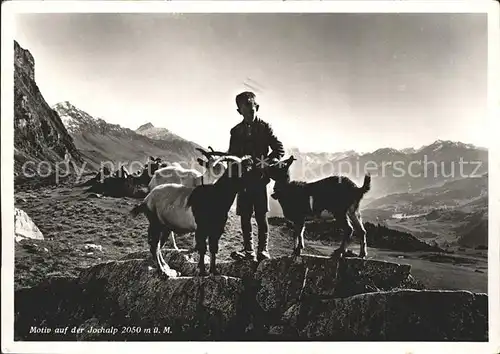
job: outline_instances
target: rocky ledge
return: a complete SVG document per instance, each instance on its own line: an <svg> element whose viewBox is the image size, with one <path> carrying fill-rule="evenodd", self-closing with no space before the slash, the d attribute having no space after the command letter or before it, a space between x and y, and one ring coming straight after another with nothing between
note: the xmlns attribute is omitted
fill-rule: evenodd
<svg viewBox="0 0 500 354"><path fill-rule="evenodd" d="M486 294L476 294L465 291L427 291L411 276L409 265L347 257L339 260L325 257L305 256L295 259L284 257L264 261L259 264L249 261L219 263L220 276L196 277L195 260L187 254L168 250L164 256L169 265L180 273L179 277L166 279L157 274L147 253L132 254L121 260L104 263L86 269L76 278L52 278L34 287L21 289L15 292L15 340L162 340L315 340L452 341L488 341L488 299Z"/></svg>

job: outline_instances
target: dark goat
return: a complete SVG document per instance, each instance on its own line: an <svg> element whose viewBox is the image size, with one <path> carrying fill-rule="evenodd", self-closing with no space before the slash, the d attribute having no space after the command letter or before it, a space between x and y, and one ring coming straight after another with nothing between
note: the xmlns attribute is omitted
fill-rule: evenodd
<svg viewBox="0 0 500 354"><path fill-rule="evenodd" d="M325 210L333 214L336 220L344 231L344 235L341 245L333 254L341 256L345 253L351 237L354 231L361 236L359 257L363 258L367 257L366 238L366 232L363 226L359 210L359 204L364 195L370 188L371 178L369 174L365 175L363 186L359 187L346 176L332 176L314 182L290 181L289 168L296 158L292 156L285 160L273 165L268 168L269 177L275 181L273 193L271 197L279 202L285 218L294 224L294 235L295 245L293 254L298 257L304 247L304 236L305 222L307 218L318 216Z"/></svg>
<svg viewBox="0 0 500 354"><path fill-rule="evenodd" d="M201 275L206 275L204 259L207 249L207 238L211 255L210 266L210 272L216 275L216 255L218 251L218 242L224 230L230 208L233 203L237 193L241 186L241 179L245 177L245 172L252 168L252 162L249 157L241 158L233 156L221 156L213 165L228 162L228 167L220 178L213 185L186 186L179 184L163 184L156 187L146 196L143 202L131 210L131 215L136 216L140 213L144 213L149 220L148 239L150 250L158 266L159 271L169 276L173 273L169 268L162 256L160 250L170 233L174 232L179 235L195 232L195 248L198 252L200 257L198 266Z"/></svg>
<svg viewBox="0 0 500 354"><path fill-rule="evenodd" d="M219 158L222 161L230 161L224 174L213 184L208 184L197 186L190 195L187 201L187 208L191 207L197 226L195 233L195 248L198 252L200 256L199 264L200 274L205 274L204 256L207 248L207 237L210 254L210 274L218 274L216 267L216 255L218 252L218 246L220 238L224 231L228 216L229 211L235 199L238 192L242 187L242 180L247 172L252 168L252 161L250 157L245 157L241 159L229 156Z"/></svg>
<svg viewBox="0 0 500 354"><path fill-rule="evenodd" d="M148 186L155 172L159 169L168 166L168 164L162 161L158 158L155 159L150 156L149 160L143 168L142 170L137 171L134 175L135 184L139 185Z"/></svg>

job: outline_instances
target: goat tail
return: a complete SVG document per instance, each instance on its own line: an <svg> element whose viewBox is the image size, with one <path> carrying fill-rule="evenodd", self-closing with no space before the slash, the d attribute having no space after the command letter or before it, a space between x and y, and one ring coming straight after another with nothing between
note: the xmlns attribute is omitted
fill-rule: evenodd
<svg viewBox="0 0 500 354"><path fill-rule="evenodd" d="M363 184L360 188L359 187L360 191L363 195L369 191L371 187L371 176L370 174L366 174L364 178L364 180Z"/></svg>
<svg viewBox="0 0 500 354"><path fill-rule="evenodd" d="M146 211L147 207L146 203L142 202L134 207L134 208L130 210L129 214L134 218L138 216L140 213L144 213Z"/></svg>

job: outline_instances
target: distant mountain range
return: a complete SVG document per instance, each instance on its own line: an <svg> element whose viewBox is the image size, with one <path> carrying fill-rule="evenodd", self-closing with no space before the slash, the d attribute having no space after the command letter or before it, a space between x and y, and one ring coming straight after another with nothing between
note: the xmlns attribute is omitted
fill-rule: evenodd
<svg viewBox="0 0 500 354"><path fill-rule="evenodd" d="M56 104L53 108L59 115L68 131L71 135L77 148L84 157L85 161L96 169L102 161L125 162L130 162L134 161L143 162L150 156L160 157L169 162L188 162L188 166L195 168L200 168L194 161L201 154L196 150L200 145L182 138L170 132L164 128L156 128L150 123L143 125L134 131L116 124L111 124L100 118L95 118L66 101ZM139 168L139 164L135 164L135 168Z"/></svg>
<svg viewBox="0 0 500 354"><path fill-rule="evenodd" d="M382 148L370 153L360 154L353 152L348 152L341 158L326 159L319 164L309 164L302 156L294 163L296 166L294 172L296 177L308 180L313 180L334 174L343 174L349 176L358 183L362 182L364 174L368 172L372 175L372 188L367 195L367 199L375 199L388 194L416 191L432 186L439 185L445 182L466 177L480 176L488 171L488 151L484 148L458 142L438 140L417 150L412 148L400 150L389 148Z"/></svg>
<svg viewBox="0 0 500 354"><path fill-rule="evenodd" d="M487 229L488 219L488 152L485 148L454 141L438 140L417 149L413 148L401 149L381 148L371 152L361 154L353 150L335 153L306 153L296 149L287 149L287 155L293 155L297 159L291 166L291 179L313 181L334 174L344 174L350 176L359 186L362 182L365 169L372 174L372 187L360 204L364 220L385 225L393 229L411 233L416 236L442 244L469 246L487 245L488 235ZM275 201L271 201L271 215L281 215L281 209ZM462 171L460 166L462 160Z"/></svg>

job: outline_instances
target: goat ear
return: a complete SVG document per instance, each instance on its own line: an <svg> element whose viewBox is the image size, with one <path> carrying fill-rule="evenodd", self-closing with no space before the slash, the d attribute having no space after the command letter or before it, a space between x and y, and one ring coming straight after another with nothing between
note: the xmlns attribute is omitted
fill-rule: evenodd
<svg viewBox="0 0 500 354"><path fill-rule="evenodd" d="M286 166L289 167L293 162L294 161L296 160L293 155L291 156L287 159Z"/></svg>

